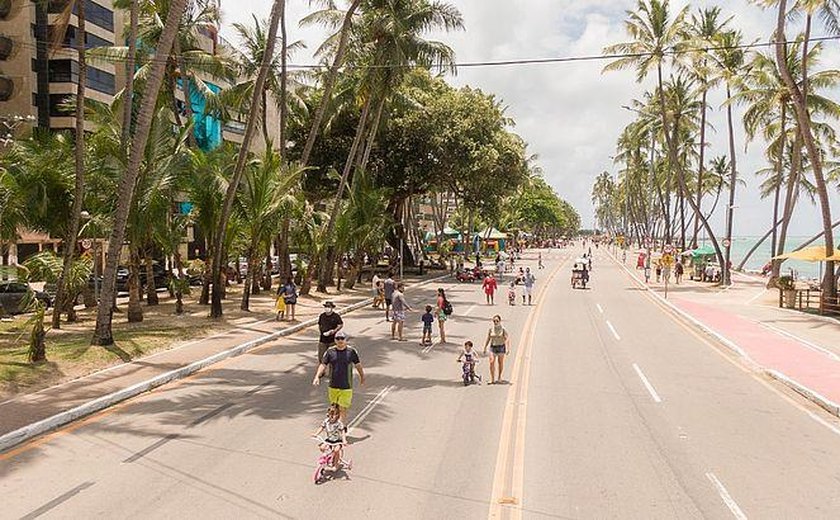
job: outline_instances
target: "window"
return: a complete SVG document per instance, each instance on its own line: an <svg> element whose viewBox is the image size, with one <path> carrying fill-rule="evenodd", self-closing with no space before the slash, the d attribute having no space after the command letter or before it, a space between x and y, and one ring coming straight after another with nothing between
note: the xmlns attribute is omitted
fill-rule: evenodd
<svg viewBox="0 0 840 520"><path fill-rule="evenodd" d="M87 31L85 35L86 45L86 49L90 49L98 47L112 46L113 42L107 40L99 37ZM77 28L73 26L68 26L62 43L62 46L66 48L76 48L76 32ZM50 41L54 41L55 26L49 26L49 34Z"/></svg>
<svg viewBox="0 0 840 520"><path fill-rule="evenodd" d="M115 95L115 79L114 75L96 68L88 67L87 72L88 85L91 89L110 95Z"/></svg>
<svg viewBox="0 0 840 520"><path fill-rule="evenodd" d="M85 15L86 21L112 32L114 29L114 15L113 11L90 0L85 0ZM54 14L61 13L66 7L69 0L49 0L48 12ZM74 3L73 14L77 13L76 5Z"/></svg>
<svg viewBox="0 0 840 520"><path fill-rule="evenodd" d="M78 83L78 62L70 60L51 60L49 63L49 81L56 83ZM114 75L96 68L88 66L87 71L88 88L110 95L115 94L115 79Z"/></svg>

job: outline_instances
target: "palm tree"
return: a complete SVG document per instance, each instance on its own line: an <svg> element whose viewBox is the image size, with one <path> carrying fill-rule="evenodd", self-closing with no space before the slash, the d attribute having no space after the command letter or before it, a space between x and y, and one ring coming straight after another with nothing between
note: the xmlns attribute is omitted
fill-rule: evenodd
<svg viewBox="0 0 840 520"><path fill-rule="evenodd" d="M657 87L662 125L668 156L669 167L676 169L676 174L680 187L685 193L689 192L684 172L681 166L672 126L668 119L666 96L664 88L663 68L670 53L680 50L686 44L686 19L689 7L684 8L671 18L668 0L638 0L637 12L628 11L625 28L633 40L609 46L605 49L605 53L623 55L605 67L604 71L622 70L628 68L635 68L637 81L641 82L652 70L656 69ZM692 197L687 198L696 216L700 219L714 246L719 261L722 266L724 261L719 245L712 229Z"/></svg>
<svg viewBox="0 0 840 520"><path fill-rule="evenodd" d="M65 277L63 273L70 271L76 250L76 243L78 237L85 191L85 106L87 75L86 50L85 2L73 0L68 2L55 25L54 48L60 47L65 37L70 21L71 15L75 9L77 18L76 37L76 50L78 62L78 76L75 106L75 151L74 155L75 175L75 187L73 197L73 207L70 217L70 225L64 241L64 268L56 283L56 301L65 301ZM62 305L55 305L52 316L52 328L60 328L60 321L62 309Z"/></svg>
<svg viewBox="0 0 840 520"><path fill-rule="evenodd" d="M697 180L696 203L698 208L702 208L703 189L704 183L703 177L705 165L707 114L708 107L707 98L709 90L715 86L717 79L710 69L706 51L691 54L692 59L690 66L691 73L698 80L701 97L701 113L698 172ZM721 11L720 7L715 6L710 8L700 8L697 13L692 15L689 30L692 47L705 48L713 47L715 38L725 30L731 19L721 20ZM695 216L691 247L696 249L700 226L700 219Z"/></svg>
<svg viewBox="0 0 840 520"><path fill-rule="evenodd" d="M362 112L355 136L346 160L326 231L328 239L332 234L344 191L354 162L365 168L379 127L386 102L410 68L438 66L448 70L454 70L454 53L450 47L438 41L429 41L422 37L428 32L440 29L448 31L463 28L463 20L458 10L448 4L419 0L370 0L355 28L350 53L353 62L360 65L372 65L358 87L359 96L363 98ZM325 292L333 263L322 256L318 290ZM364 147L367 120L374 103L377 103L367 142Z"/></svg>
<svg viewBox="0 0 840 520"><path fill-rule="evenodd" d="M818 146L813 130L811 117L808 112L806 99L808 88L807 60L803 60L802 66L803 72L803 84L798 86L787 62L787 53L785 47L786 38L785 31L787 12L787 0L778 0L778 9L775 39L776 62L784 82L790 92L799 131L807 150L819 198L823 228L825 235L825 249L827 257L834 254L834 239L829 195L823 168L823 152ZM825 275L822 286L824 296L832 298L836 296L837 288L833 262L827 262ZM808 13L806 24L806 34L804 44L803 53L807 53L807 47L809 42L811 17Z"/></svg>
<svg viewBox="0 0 840 520"><path fill-rule="evenodd" d="M723 285L731 285L731 250L737 177L737 159L736 155L732 104L733 86L739 83L739 75L744 73L743 69L746 56L745 51L741 48L743 43L743 35L738 31L731 30L720 33L716 37L717 49L713 54L717 66L718 72L725 84L727 101L726 106L730 161L729 202L726 214L726 239L722 279Z"/></svg>
<svg viewBox="0 0 840 520"><path fill-rule="evenodd" d="M242 310L249 310L249 302L251 293L262 256L271 240L283 214L292 202L294 187L299 181L303 170L296 167L286 168L279 153L268 147L262 157L248 166L237 200L237 209L245 226L247 241L246 257L248 264L241 305Z"/></svg>
<svg viewBox="0 0 840 520"><path fill-rule="evenodd" d="M135 133L130 150L128 165L120 181L114 221L109 239L107 259L103 279L102 302L112 302L115 298L117 265L124 240L125 232L137 180L149 135L160 89L164 79L166 60L158 59L152 61L144 90ZM186 0L171 0L162 33L157 45L155 55L159 57L168 56L171 51L179 29L179 22L185 10ZM112 321L113 306L106 304L99 306L95 331L91 343L105 346L113 344Z"/></svg>
<svg viewBox="0 0 840 520"><path fill-rule="evenodd" d="M220 318L223 313L221 301L222 289L221 269L223 256L222 243L228 219L231 213L238 188L245 169L250 150L250 146L258 123L260 102L273 58L281 9L281 0L275 0L271 13L267 43L263 57L263 62L255 83L244 137L237 158L237 163L227 190L220 220L218 221L214 247L214 254L212 267L213 277L213 287L211 305L211 317Z"/></svg>
<svg viewBox="0 0 840 520"><path fill-rule="evenodd" d="M324 79L322 96L311 125L300 162L303 167L307 167L327 109L331 102L333 88L344 60L352 26L352 21L355 13L361 4L361 0L352 0L346 12L344 13L340 30L337 36L338 42L331 66L328 70ZM328 2L332 5L332 0ZM302 23L306 22L305 18Z"/></svg>

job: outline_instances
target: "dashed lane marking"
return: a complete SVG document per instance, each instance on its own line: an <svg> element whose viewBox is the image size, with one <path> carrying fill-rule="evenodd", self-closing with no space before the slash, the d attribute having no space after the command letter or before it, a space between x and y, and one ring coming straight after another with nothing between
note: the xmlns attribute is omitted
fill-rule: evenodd
<svg viewBox="0 0 840 520"><path fill-rule="evenodd" d="M633 366L634 369L642 381L645 387L648 391L655 403L661 403L662 399L661 398L653 386L637 364L634 363Z"/></svg>
<svg viewBox="0 0 840 520"><path fill-rule="evenodd" d="M725 487L717 477L713 473L709 472L706 476L717 490L721 498L725 504L730 510L735 518L739 520L747 520L747 517L736 502L729 493Z"/></svg>

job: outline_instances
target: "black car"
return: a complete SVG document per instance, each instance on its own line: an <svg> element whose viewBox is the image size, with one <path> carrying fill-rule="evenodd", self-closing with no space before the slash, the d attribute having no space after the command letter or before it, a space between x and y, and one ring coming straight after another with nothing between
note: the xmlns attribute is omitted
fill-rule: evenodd
<svg viewBox="0 0 840 520"><path fill-rule="evenodd" d="M26 283L15 281L4 281L0 283L0 303L8 314L19 314L27 311L25 307L29 295L33 296L44 303L46 307L52 306L52 301L49 295L42 291L37 291L33 289Z"/></svg>
<svg viewBox="0 0 840 520"><path fill-rule="evenodd" d="M155 263L153 267L154 287L158 289L169 287L170 274L162 265ZM129 268L125 266L118 266L116 274L116 287L117 293L128 293ZM145 288L147 284L147 278L145 264L140 269L139 277L141 288ZM92 274L88 284L93 287L95 282ZM102 286L102 277L98 276L100 287Z"/></svg>

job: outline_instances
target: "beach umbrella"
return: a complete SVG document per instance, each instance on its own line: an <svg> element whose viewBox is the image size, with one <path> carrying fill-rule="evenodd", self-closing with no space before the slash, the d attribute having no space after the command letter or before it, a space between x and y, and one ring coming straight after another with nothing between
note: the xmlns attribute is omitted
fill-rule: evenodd
<svg viewBox="0 0 840 520"><path fill-rule="evenodd" d="M835 254L830 257L826 254L825 245L821 246L814 246L790 252L775 257L772 259L782 259L797 260L809 262L821 262L830 259L840 259L840 250L835 250Z"/></svg>

